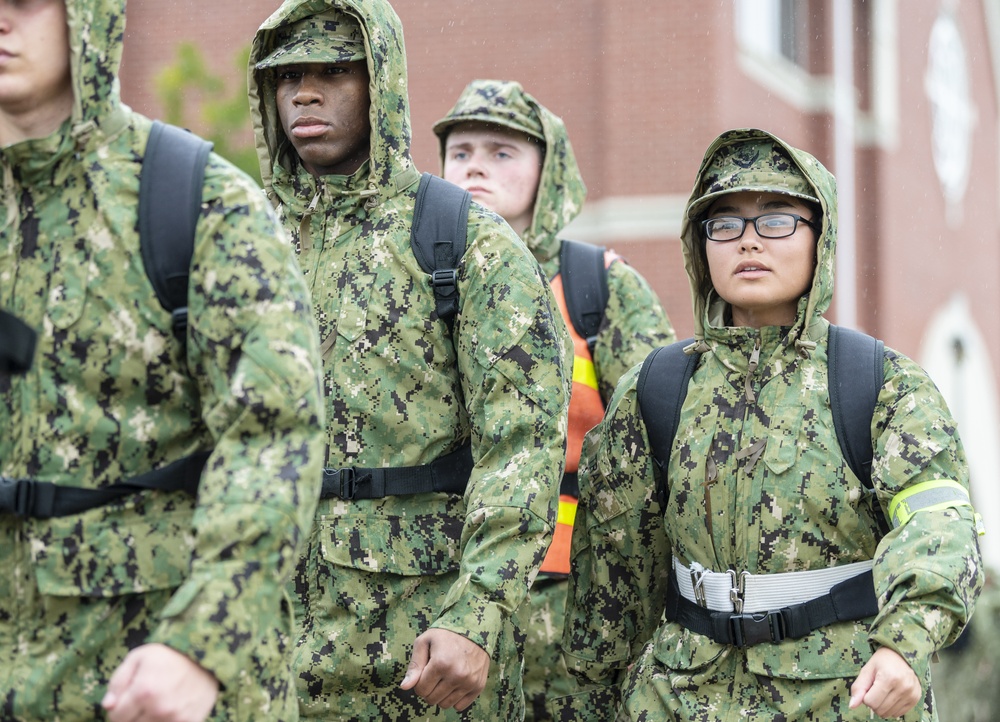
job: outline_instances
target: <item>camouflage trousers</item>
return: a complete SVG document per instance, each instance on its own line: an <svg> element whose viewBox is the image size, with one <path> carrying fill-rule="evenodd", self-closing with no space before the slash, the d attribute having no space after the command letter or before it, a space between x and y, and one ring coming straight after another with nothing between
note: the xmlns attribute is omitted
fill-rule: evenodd
<svg viewBox="0 0 1000 722"><path fill-rule="evenodd" d="M731 646L709 663L697 669L681 671L666 669L654 657L655 643L646 646L636 665L630 669L621 690L623 705L618 721L645 722L859 722L879 719L865 705L849 710L851 678L805 680L763 676L747 670L745 654ZM930 722L938 720L933 711L933 694L927 689L924 700L902 719L906 722Z"/></svg>
<svg viewBox="0 0 1000 722"><path fill-rule="evenodd" d="M525 722L541 722L559 718L552 708L552 699L574 694L579 690L579 685L569 673L561 653L561 642L569 580L564 579L539 577L532 587L528 603L522 606L515 615L521 620L520 627L525 633L523 683L526 709Z"/></svg>
<svg viewBox="0 0 1000 722"><path fill-rule="evenodd" d="M293 581L297 640L293 655L301 718L344 722L515 721L523 719L524 705L521 683L521 646L523 641L511 618L506 620L498 636L484 690L470 708L461 713L425 704L414 692L398 689L411 658L414 639L430 627L458 578L458 570L434 574L414 574L398 563L405 550L393 556L376 542L364 547L364 554L339 553L334 532L321 520L312 530L305 555L300 562ZM362 567L376 558L381 572ZM374 532L375 523L369 523L367 531Z"/></svg>
<svg viewBox="0 0 1000 722"><path fill-rule="evenodd" d="M4 722L80 722L106 718L100 704L112 675L130 649L142 645L158 624L158 616L173 594L174 588L111 596L72 596L52 581L41 576L29 550L30 542L20 534L20 523L9 524L0 519L0 719ZM298 717L287 659L289 628L270 635L262 646L263 659L255 657L253 670L248 670L245 681L221 693L210 718L213 722L269 720L294 722ZM113 550L99 550L104 555Z"/></svg>

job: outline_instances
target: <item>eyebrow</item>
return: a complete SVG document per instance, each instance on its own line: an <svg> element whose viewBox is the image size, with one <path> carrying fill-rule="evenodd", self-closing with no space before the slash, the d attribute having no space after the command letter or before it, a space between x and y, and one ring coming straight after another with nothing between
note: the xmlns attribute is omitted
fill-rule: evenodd
<svg viewBox="0 0 1000 722"><path fill-rule="evenodd" d="M490 140L484 143L488 148L492 150L500 148L507 148L516 150L519 148L515 144L507 141ZM458 142L448 142L446 145L446 149L459 148L463 148L463 149L472 147L473 143L472 141L462 141Z"/></svg>
<svg viewBox="0 0 1000 722"><path fill-rule="evenodd" d="M790 209L795 208L794 204L789 201L782 199L773 199L757 206L759 211L766 211L780 209ZM735 206L731 205L721 205L714 208L709 212L714 215L722 213L729 214L735 214L739 213L739 209Z"/></svg>

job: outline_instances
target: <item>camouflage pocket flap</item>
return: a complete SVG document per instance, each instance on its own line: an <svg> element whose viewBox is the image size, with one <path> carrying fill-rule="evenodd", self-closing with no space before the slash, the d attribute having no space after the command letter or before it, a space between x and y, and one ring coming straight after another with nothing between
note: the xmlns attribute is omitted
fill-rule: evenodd
<svg viewBox="0 0 1000 722"><path fill-rule="evenodd" d="M789 470L795 465L800 453L799 445L803 422L803 405L783 407L779 413L772 416L771 427L767 435L767 443L762 455L763 461L772 473L779 474Z"/></svg>
<svg viewBox="0 0 1000 722"><path fill-rule="evenodd" d="M453 515L441 514L426 514L409 517L385 517L361 516L320 518L318 527L323 557L332 564L375 572L412 576L437 575L458 570L460 559L461 519Z"/></svg>
<svg viewBox="0 0 1000 722"><path fill-rule="evenodd" d="M35 576L41 593L54 596L87 597L108 597L176 588L187 576L191 554L191 512L183 511L140 514L129 508L110 516L104 509L95 509L80 515L37 522L37 528L49 527L34 540L33 556Z"/></svg>

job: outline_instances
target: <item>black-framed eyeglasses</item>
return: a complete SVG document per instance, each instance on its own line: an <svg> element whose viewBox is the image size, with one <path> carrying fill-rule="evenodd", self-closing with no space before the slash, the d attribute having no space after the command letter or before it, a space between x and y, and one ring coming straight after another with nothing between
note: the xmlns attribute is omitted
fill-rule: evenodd
<svg viewBox="0 0 1000 722"><path fill-rule="evenodd" d="M721 216L708 219L702 222L703 231L706 238L715 242L729 242L739 240L743 235L748 223L753 223L758 235L764 238L782 238L794 235L799 221L818 231L817 225L813 221L791 213L770 213L755 217Z"/></svg>

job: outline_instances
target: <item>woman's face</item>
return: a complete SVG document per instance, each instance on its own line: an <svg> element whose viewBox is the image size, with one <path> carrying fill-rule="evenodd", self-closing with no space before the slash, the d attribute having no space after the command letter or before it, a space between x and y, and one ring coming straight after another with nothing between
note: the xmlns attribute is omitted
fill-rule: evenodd
<svg viewBox="0 0 1000 722"><path fill-rule="evenodd" d="M791 196L771 192L742 191L724 195L710 207L706 219L732 218L745 220L745 228L739 239L723 241L704 240L706 254L711 280L716 291L731 307L733 325L759 328L763 326L787 326L794 323L799 298L810 289L814 272L818 231L804 223L778 216L771 225L767 219L761 222L780 229L788 222L795 226L793 234L780 238L762 237L750 219L769 214L793 214L820 224L809 204Z"/></svg>

